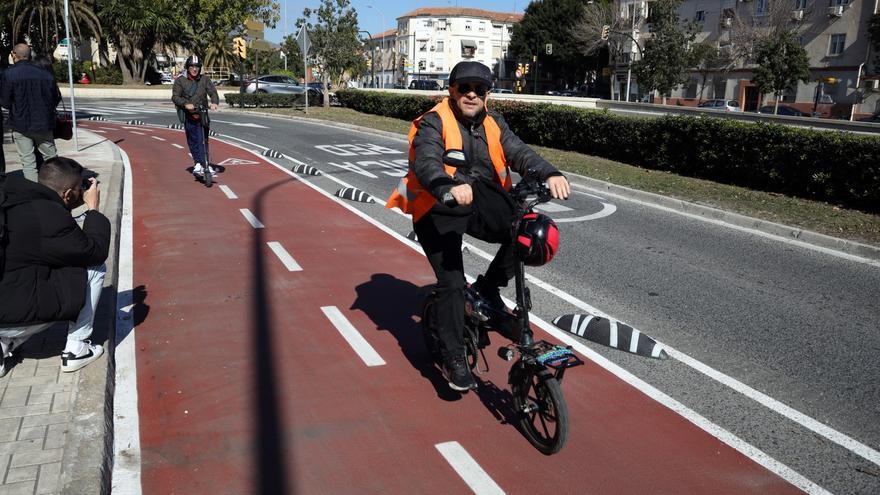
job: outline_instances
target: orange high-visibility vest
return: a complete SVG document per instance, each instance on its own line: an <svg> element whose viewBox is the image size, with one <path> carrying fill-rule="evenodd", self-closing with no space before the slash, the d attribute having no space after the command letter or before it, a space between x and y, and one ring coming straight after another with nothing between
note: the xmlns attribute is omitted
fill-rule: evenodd
<svg viewBox="0 0 880 495"><path fill-rule="evenodd" d="M401 179L397 187L392 193L386 204L387 208L399 207L404 213L412 214L413 223L417 221L437 203L437 199L426 189L421 184L411 167L406 176ZM409 159L412 163L415 159L415 151L413 142L418 129L418 123L427 113L435 112L440 116L442 123L442 135L447 153L449 150L462 151L462 138L460 129L447 97L440 102L433 108L413 121L409 134ZM509 190L511 186L511 180L501 142L501 131L497 123L490 115L486 115L483 124L485 131L491 160L495 169L495 180L502 185L505 190ZM444 164L444 171L453 178L456 168Z"/></svg>

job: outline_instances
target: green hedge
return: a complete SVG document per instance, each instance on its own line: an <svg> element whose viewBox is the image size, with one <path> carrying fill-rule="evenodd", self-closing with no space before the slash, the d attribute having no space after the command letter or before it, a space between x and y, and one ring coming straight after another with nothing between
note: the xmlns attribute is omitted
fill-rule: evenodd
<svg viewBox="0 0 880 495"><path fill-rule="evenodd" d="M623 117L605 111L587 110L566 106L495 100L489 103L490 108L502 114L514 132L527 143L603 157L642 167L751 188L835 203L871 212L880 212L880 137L857 135L845 132L809 130L761 122L744 122L725 119L671 115L654 118ZM363 112L411 120L432 107L439 98L348 90L337 92L341 105Z"/></svg>
<svg viewBox="0 0 880 495"><path fill-rule="evenodd" d="M234 107L241 107L242 103L247 107L293 107L304 106L305 102L303 94L285 94L253 93L255 94L225 93L226 103Z"/></svg>

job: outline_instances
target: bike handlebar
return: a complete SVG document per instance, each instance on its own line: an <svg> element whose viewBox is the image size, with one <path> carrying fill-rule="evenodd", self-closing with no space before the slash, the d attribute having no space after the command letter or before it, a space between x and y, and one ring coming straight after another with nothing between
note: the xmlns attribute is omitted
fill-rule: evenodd
<svg viewBox="0 0 880 495"><path fill-rule="evenodd" d="M510 195L516 203L529 210L536 205L548 202L552 200L552 196L549 189L543 181L538 178L538 173L530 169L522 178L509 192ZM442 197L440 202L449 208L453 208L459 205L457 201L453 196L451 192L446 192ZM526 204L526 199L532 195L537 196L535 200Z"/></svg>

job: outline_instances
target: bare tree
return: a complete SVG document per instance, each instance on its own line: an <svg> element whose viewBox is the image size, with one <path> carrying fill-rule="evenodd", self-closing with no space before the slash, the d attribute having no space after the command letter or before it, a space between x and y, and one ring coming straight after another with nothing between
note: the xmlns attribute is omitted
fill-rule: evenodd
<svg viewBox="0 0 880 495"><path fill-rule="evenodd" d="M782 31L797 34L803 29L805 20L810 18L814 5L814 1L808 1L802 13L798 15L791 0L766 0L766 8L763 12L759 12L753 3L748 4L751 10L747 13L741 11L742 9L735 10L731 19L731 26L726 39L722 37L719 41L721 46L728 45L729 56L733 64L740 63L747 65L754 59L755 51L759 45L772 37L774 33Z"/></svg>
<svg viewBox="0 0 880 495"><path fill-rule="evenodd" d="M642 20L641 11L638 4L632 4L633 9L622 10L620 5L616 5L612 2L590 2L583 5L581 17L571 28L570 33L580 51L585 55L594 55L603 48L607 48L609 52L609 64L621 60L623 52L628 54L632 43L637 43L631 36L634 28L639 26ZM612 82L611 87L611 98L614 99L614 86Z"/></svg>

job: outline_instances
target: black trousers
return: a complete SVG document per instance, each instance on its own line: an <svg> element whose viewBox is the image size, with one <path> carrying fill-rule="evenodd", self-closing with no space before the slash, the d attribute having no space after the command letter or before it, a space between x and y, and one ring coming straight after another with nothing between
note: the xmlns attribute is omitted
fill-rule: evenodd
<svg viewBox="0 0 880 495"><path fill-rule="evenodd" d="M6 173L6 168L5 157L3 149L3 145L5 141L5 135L2 123L2 116L0 116L0 174Z"/></svg>
<svg viewBox="0 0 880 495"><path fill-rule="evenodd" d="M464 306L465 302L464 291L466 284L461 250L463 234L466 230L466 219L428 213L414 224L414 229L438 281L436 289L438 296L435 306L438 329L438 336L442 344L442 353L445 358L456 353L464 353ZM505 288L514 273L516 260L512 246L508 244L500 247L484 276L487 284Z"/></svg>

